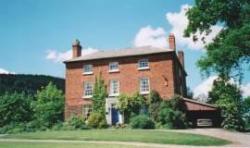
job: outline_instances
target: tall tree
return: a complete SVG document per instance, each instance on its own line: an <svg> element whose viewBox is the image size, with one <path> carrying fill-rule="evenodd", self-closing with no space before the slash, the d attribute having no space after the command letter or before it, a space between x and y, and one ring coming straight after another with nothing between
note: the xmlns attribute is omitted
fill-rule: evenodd
<svg viewBox="0 0 250 148"><path fill-rule="evenodd" d="M38 91L36 96L37 100L37 101L34 102L34 113L35 121L37 122L37 126L43 128L48 128L52 127L55 123L61 122L63 121L64 103L64 96L61 90L57 89L57 88L54 84L50 82L47 86Z"/></svg>
<svg viewBox="0 0 250 148"><path fill-rule="evenodd" d="M240 131L244 130L245 125L243 121L243 117L245 110L244 105L242 102L242 98L241 93L238 87L234 84L229 83L224 80L220 79L215 81L212 89L209 93L209 97L211 98L210 103L216 104L221 110L221 114L223 118L222 127L229 129L233 129L240 130Z"/></svg>
<svg viewBox="0 0 250 148"><path fill-rule="evenodd" d="M185 31L185 36L188 37L193 36L194 41L199 39L202 40L205 38L199 38L193 34L199 31L208 34L211 32L211 26L215 25L219 25L224 26L222 30L216 37L214 41L206 46L207 54L198 61L198 65L203 72L209 73L214 72L218 73L221 78L228 80L232 77L236 77L241 79L243 75L242 70L242 64L250 62L250 0L196 0L194 6L187 12L187 16L189 20L189 24Z"/></svg>
<svg viewBox="0 0 250 148"><path fill-rule="evenodd" d="M193 34L199 32L209 34L213 25L219 25L223 27L219 34L215 38L212 43L206 45L206 55L202 57L197 63L202 72L209 74L213 72L218 73L219 78L209 96L212 98L211 102L217 104L222 110L222 115L224 118L222 125L226 128L231 128L241 130L244 128L242 120L242 98L239 89L236 85L230 85L228 81L232 78L236 79L237 77L240 83L243 77L242 66L245 63L249 64L250 60L250 0L196 0L194 6L188 10L187 15L189 23L185 31L185 36L188 37L192 36L194 41L199 40L205 41L203 37L200 38Z"/></svg>
<svg viewBox="0 0 250 148"><path fill-rule="evenodd" d="M0 127L10 124L16 124L21 123L28 122L31 120L32 116L32 112L30 103L33 99L33 98L24 94L24 92L20 93L15 92L13 93L6 92L4 95L0 95Z"/></svg>

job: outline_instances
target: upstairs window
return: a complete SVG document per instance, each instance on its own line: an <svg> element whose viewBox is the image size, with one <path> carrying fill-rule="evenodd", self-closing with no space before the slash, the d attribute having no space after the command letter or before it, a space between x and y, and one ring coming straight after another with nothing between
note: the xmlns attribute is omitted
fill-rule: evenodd
<svg viewBox="0 0 250 148"><path fill-rule="evenodd" d="M118 96L119 94L119 81L117 80L111 80L110 83L110 96Z"/></svg>
<svg viewBox="0 0 250 148"><path fill-rule="evenodd" d="M143 94L148 94L150 90L149 81L149 79L147 78L141 78L140 81L140 93Z"/></svg>
<svg viewBox="0 0 250 148"><path fill-rule="evenodd" d="M139 71L141 69L149 69L149 64L148 59L140 59L138 62L138 67Z"/></svg>
<svg viewBox="0 0 250 148"><path fill-rule="evenodd" d="M85 98L89 98L92 97L93 93L93 83L89 82L85 82L84 85L84 96Z"/></svg>
<svg viewBox="0 0 250 148"><path fill-rule="evenodd" d="M119 64L118 62L110 62L109 65L109 72L115 72L119 71L119 66L118 68Z"/></svg>
<svg viewBox="0 0 250 148"><path fill-rule="evenodd" d="M86 74L93 74L93 65L89 64L85 65L83 67L83 73Z"/></svg>

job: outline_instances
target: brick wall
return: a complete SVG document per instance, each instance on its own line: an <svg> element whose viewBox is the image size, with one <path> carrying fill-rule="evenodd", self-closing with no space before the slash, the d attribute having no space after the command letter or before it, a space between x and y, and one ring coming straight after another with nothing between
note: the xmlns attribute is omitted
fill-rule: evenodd
<svg viewBox="0 0 250 148"><path fill-rule="evenodd" d="M119 80L120 86L120 93L132 94L139 90L139 78L144 77L148 77L150 81L150 89L158 91L161 96L165 99L169 98L176 93L179 87L177 82L177 78L173 78L176 72L174 66L180 67L176 64L174 64L176 61L176 57L174 52L169 52L169 53L149 55L145 56L129 57L108 59L91 61L77 62L66 63L66 93L65 118L67 119L72 113L81 114L83 104L87 104L91 103L91 100L82 98L83 96L83 85L84 81L95 82L95 76L99 76L100 71L107 87L108 92L109 90L109 81L114 79ZM149 58L149 65L150 69L146 70L138 70L138 65L137 67L138 60L144 58ZM93 64L93 75L83 75L83 64ZM109 62L119 62L119 72L109 73Z"/></svg>

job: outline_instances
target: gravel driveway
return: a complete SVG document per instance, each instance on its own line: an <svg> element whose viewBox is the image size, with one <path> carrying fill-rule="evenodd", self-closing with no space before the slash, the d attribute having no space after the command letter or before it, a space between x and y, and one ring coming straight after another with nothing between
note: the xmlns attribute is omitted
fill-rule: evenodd
<svg viewBox="0 0 250 148"><path fill-rule="evenodd" d="M218 128L202 128L198 129L194 129L178 130L174 130L177 132L193 133L196 134L206 135L223 139L228 140L234 142L231 144L227 146L230 147L248 147L250 148L250 133L243 133L230 131Z"/></svg>

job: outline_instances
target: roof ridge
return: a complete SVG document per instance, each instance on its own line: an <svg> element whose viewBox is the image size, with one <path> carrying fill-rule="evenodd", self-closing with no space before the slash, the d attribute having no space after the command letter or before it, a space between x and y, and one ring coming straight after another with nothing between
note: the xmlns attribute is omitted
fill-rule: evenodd
<svg viewBox="0 0 250 148"><path fill-rule="evenodd" d="M89 60L94 60L106 58L124 57L132 56L145 55L160 53L168 52L172 52L173 50L165 48L159 48L151 46L145 46L141 47L127 48L123 49L107 50L104 51L102 50L89 54L88 53L85 57L83 52L83 56L75 58L65 61L66 62L80 61Z"/></svg>

